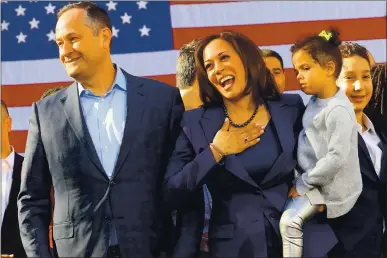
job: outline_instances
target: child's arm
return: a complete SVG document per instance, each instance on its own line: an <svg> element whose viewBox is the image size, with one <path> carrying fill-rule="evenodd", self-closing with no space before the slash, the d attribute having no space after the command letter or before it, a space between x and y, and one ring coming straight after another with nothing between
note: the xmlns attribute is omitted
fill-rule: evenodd
<svg viewBox="0 0 387 258"><path fill-rule="evenodd" d="M313 169L301 175L296 182L296 189L299 194L303 195L308 191L318 186L323 186L329 184L334 178L337 172L348 162L348 159L351 145L356 144L357 146L357 141L351 143L351 137L353 128L355 122L346 107L338 106L332 109L326 117L327 134L329 138L328 141L328 150L327 155L319 160L318 161Z"/></svg>

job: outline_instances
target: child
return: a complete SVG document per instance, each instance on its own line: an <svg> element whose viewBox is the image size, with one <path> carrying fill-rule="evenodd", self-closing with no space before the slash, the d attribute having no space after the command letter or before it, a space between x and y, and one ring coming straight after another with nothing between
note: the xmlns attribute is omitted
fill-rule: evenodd
<svg viewBox="0 0 387 258"><path fill-rule="evenodd" d="M297 74L297 79L301 86L301 90L305 93L312 96L306 108L303 118L303 129L299 135L297 156L299 168L299 175L289 193L289 199L285 205L284 212L280 221L280 228L283 244L283 257L301 257L303 250L303 224L325 208L328 218L335 218L346 214L354 205L362 190L362 181L360 171L357 146L358 135L356 118L352 105L343 91L337 87L336 82L342 68L342 60L339 48L340 43L337 30L322 31L319 35L309 36L291 47L293 65Z"/></svg>

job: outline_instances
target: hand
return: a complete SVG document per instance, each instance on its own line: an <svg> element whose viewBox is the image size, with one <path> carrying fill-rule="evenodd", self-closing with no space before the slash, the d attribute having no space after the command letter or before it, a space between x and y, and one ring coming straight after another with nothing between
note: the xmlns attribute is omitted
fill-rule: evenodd
<svg viewBox="0 0 387 258"><path fill-rule="evenodd" d="M12 254L1 254L1 258L12 258L15 256Z"/></svg>
<svg viewBox="0 0 387 258"><path fill-rule="evenodd" d="M295 186L293 186L290 190L288 194L288 198L296 197L300 196L297 191Z"/></svg>
<svg viewBox="0 0 387 258"><path fill-rule="evenodd" d="M259 142L259 138L264 132L263 127L257 124L252 123L245 127L241 128L236 128L230 131L230 123L227 117L221 129L216 133L212 143L225 155L237 154L254 145Z"/></svg>
<svg viewBox="0 0 387 258"><path fill-rule="evenodd" d="M297 191L295 186L293 186L290 190L288 194L288 198L291 198L300 196ZM323 212L325 208L325 205L319 205L319 212Z"/></svg>

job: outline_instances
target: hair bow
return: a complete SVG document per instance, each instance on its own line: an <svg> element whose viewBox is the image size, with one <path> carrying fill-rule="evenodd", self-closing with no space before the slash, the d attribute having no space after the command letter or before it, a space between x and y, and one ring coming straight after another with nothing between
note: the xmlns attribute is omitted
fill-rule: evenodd
<svg viewBox="0 0 387 258"><path fill-rule="evenodd" d="M328 42L332 36L332 33L331 32L327 33L324 29L319 35L319 36L325 38Z"/></svg>

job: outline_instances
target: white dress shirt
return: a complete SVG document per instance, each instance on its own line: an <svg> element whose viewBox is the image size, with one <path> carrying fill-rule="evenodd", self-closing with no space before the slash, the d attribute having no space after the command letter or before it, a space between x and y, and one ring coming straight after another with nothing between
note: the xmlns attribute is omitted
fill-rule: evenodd
<svg viewBox="0 0 387 258"><path fill-rule="evenodd" d="M362 130L362 126L358 123L359 129L359 133L362 137L364 141L365 142L370 156L376 172L379 178L380 178L381 168L382 150L379 146L379 145L381 141L375 130L375 129L370 119L364 114L363 115L363 122L366 128L365 132ZM383 222L383 232L385 232L385 219Z"/></svg>
<svg viewBox="0 0 387 258"><path fill-rule="evenodd" d="M2 218L1 223L2 223L7 205L8 205L10 192L12 183L12 177L14 164L15 154L14 149L11 145L12 151L8 157L4 159L1 159L2 167L1 173L2 175L2 207L1 205L2 211Z"/></svg>

